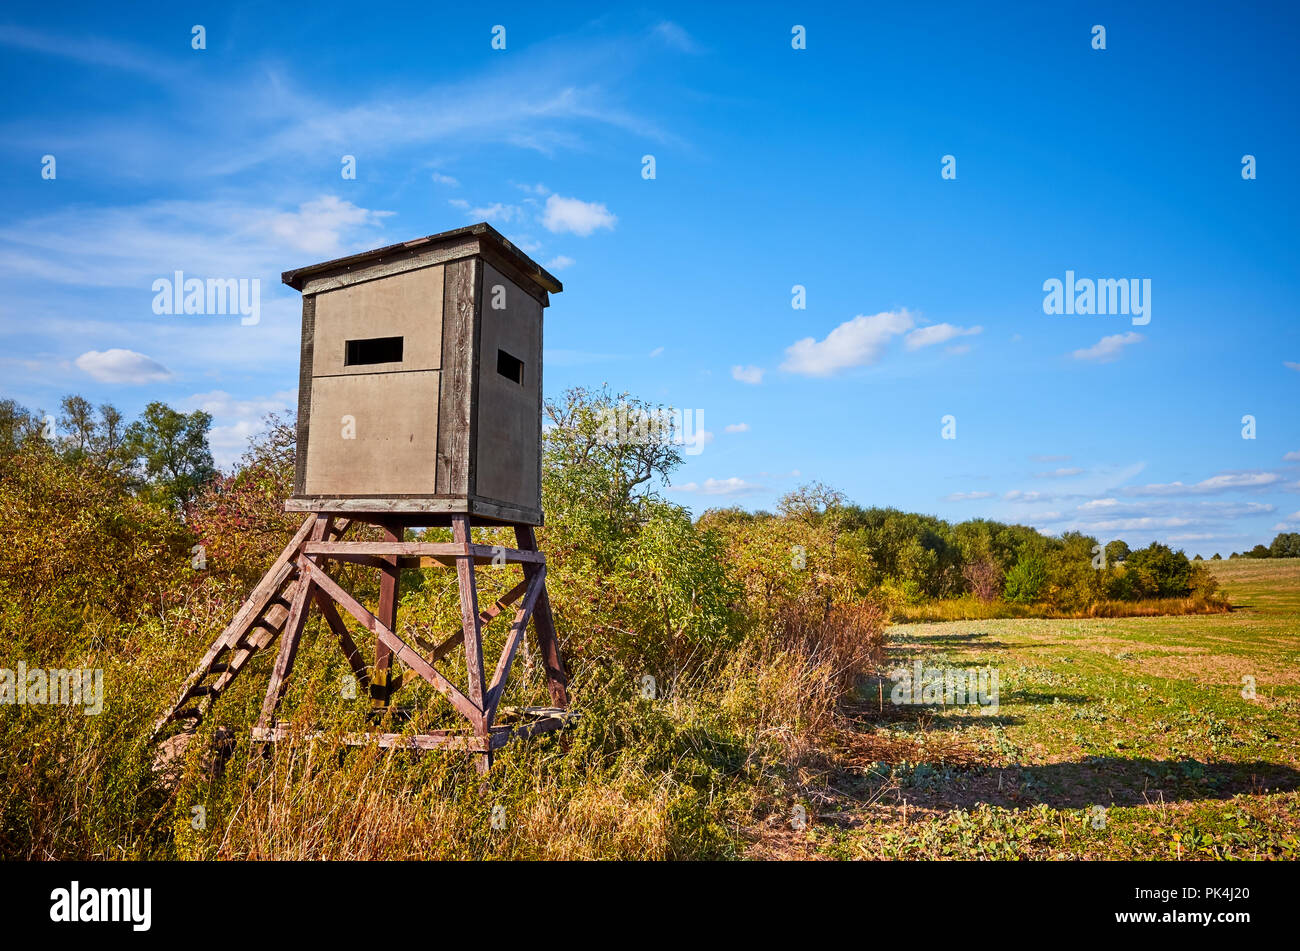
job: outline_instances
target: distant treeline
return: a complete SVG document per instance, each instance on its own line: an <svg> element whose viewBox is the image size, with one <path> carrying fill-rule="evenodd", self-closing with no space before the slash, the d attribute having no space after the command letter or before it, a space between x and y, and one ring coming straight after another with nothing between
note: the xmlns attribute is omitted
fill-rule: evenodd
<svg viewBox="0 0 1300 951"><path fill-rule="evenodd" d="M1063 612L1084 612L1103 602L1195 598L1207 601L1214 598L1218 586L1208 567L1158 542L1134 551L1121 539L1105 542L1077 531L1057 537L1044 535L1031 527L978 518L954 524L932 516L848 503L839 493L817 486L817 505L794 506L808 490L785 498L778 513L750 513L736 508L713 510L701 517L701 523L727 534L777 534L781 525L813 519L829 530L830 550L818 559L837 575L849 574L860 594L881 593L896 604L914 605L936 600L972 597L984 602L1002 601L1020 605L1040 605ZM796 551L795 557L811 557Z"/></svg>
<svg viewBox="0 0 1300 951"><path fill-rule="evenodd" d="M1234 552L1228 557L1233 558L1300 558L1300 533L1279 533L1269 546L1258 544L1251 549L1241 553ZM1214 558L1219 559L1217 553Z"/></svg>

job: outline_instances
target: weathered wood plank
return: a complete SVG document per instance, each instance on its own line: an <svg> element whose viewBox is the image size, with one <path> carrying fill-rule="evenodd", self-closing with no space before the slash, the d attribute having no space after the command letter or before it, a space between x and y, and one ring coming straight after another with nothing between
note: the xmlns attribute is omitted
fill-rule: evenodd
<svg viewBox="0 0 1300 951"><path fill-rule="evenodd" d="M467 669L467 694L480 711L484 710L484 670L482 658L481 633L474 567L468 559L459 559L457 566L458 583ZM468 546L470 542L470 526L468 516L459 516L453 519L453 538L458 543Z"/></svg>
<svg viewBox="0 0 1300 951"><path fill-rule="evenodd" d="M302 318L298 402L298 411L296 424L295 493L299 494L305 492L307 451L310 436L309 427L312 398L312 370L314 363L316 294L304 294L302 298Z"/></svg>
<svg viewBox="0 0 1300 951"><path fill-rule="evenodd" d="M475 257L448 263L444 271L443 347L438 414L438 447L434 485L438 495L468 496L472 491L470 467L472 461L473 393L476 348L475 291L481 265Z"/></svg>
<svg viewBox="0 0 1300 951"><path fill-rule="evenodd" d="M381 569L380 601L377 618L389 631L395 630L400 572L396 557L388 557ZM383 696L377 699L386 704L392 693L388 680L392 650L379 638L375 648L375 678L383 687ZM386 538L386 545L402 544L402 528L386 523L382 525Z"/></svg>

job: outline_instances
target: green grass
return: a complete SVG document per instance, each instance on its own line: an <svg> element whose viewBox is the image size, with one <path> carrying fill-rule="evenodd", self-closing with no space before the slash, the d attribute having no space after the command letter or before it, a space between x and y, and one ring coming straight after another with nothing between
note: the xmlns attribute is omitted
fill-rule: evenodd
<svg viewBox="0 0 1300 951"><path fill-rule="evenodd" d="M928 666L995 667L1001 680L997 715L981 715L977 707L898 707L888 701L892 681L869 687L844 746L863 752L843 757L833 786L839 797L815 811L805 845L826 856L886 858L1300 858L1300 559L1217 562L1213 566L1235 609L1230 614L1106 619L1002 619L897 625L891 629L891 663L903 667L919 656ZM1244 698L1245 678L1254 678L1255 699Z"/></svg>

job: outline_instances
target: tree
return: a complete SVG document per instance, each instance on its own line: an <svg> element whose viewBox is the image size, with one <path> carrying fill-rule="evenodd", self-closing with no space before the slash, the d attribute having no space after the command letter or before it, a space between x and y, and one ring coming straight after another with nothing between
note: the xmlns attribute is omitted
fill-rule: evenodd
<svg viewBox="0 0 1300 951"><path fill-rule="evenodd" d="M1300 557L1300 533L1279 533L1274 539L1270 546L1271 557L1278 558L1293 558Z"/></svg>
<svg viewBox="0 0 1300 951"><path fill-rule="evenodd" d="M38 417L12 399L0 400L0 458L8 457L17 451L24 440L40 430L40 422Z"/></svg>
<svg viewBox="0 0 1300 951"><path fill-rule="evenodd" d="M1119 564L1127 559L1131 553L1130 547L1122 540L1117 539L1107 544L1104 548L1106 564L1111 565Z"/></svg>
<svg viewBox="0 0 1300 951"><path fill-rule="evenodd" d="M1184 597L1191 593L1193 586L1192 564L1182 551L1175 552L1166 546L1154 542L1146 548L1133 552L1126 563L1127 572L1136 577L1135 590L1138 597Z"/></svg>
<svg viewBox="0 0 1300 951"><path fill-rule="evenodd" d="M979 600L987 603L993 601L997 597L1002 578L1001 568L990 558L985 558L974 561L967 562L963 568L963 577L972 591Z"/></svg>
<svg viewBox="0 0 1300 951"><path fill-rule="evenodd" d="M660 500L658 486L668 484L672 472L683 462L676 434L660 425L669 416L662 407L621 394L615 395L606 387L598 391L578 387L567 390L559 400L546 400L542 483L544 506L549 522L563 531L546 533L552 544L593 552L605 564L615 557L622 542L633 535L647 518L654 503Z"/></svg>
<svg viewBox="0 0 1300 951"><path fill-rule="evenodd" d="M207 439L212 420L210 414L197 410L189 414L180 413L156 400L147 406L141 418L129 426L126 432L126 448L141 470L149 491L174 509L184 513L199 491L216 473Z"/></svg>

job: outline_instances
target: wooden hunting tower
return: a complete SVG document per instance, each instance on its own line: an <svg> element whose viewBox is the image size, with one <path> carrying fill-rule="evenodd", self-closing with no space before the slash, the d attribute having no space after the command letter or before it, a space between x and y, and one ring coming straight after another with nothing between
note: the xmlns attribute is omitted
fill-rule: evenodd
<svg viewBox="0 0 1300 951"><path fill-rule="evenodd" d="M286 272L282 281L303 293L296 485L288 510L310 512L462 513L510 523L541 524L542 319L550 294L563 290L560 282L485 223Z"/></svg>
<svg viewBox="0 0 1300 951"><path fill-rule="evenodd" d="M271 743L286 737L287 727L274 721L313 604L343 651L358 685L368 688L377 721L391 723L401 710L390 704L402 681L398 662L432 685L469 724L469 729L348 734L344 742L419 749L448 748L471 752L481 769L489 768L493 752L512 740L568 726L567 683L546 586L546 558L537 548L534 527L541 524L542 314L560 283L487 224L478 224L286 272L282 280L303 293L303 310L295 490L285 510L308 513L297 533L187 680L177 701L155 726L155 737L171 723L197 724L254 654L281 639L254 739ZM460 629L433 640L396 633L402 568L455 567L460 597ZM552 707L505 708L501 705L512 663L532 621ZM379 603L372 612L330 575L331 561L379 569ZM524 577L486 609L479 604L477 567L520 568ZM490 679L483 662L484 627L514 605L513 621ZM472 524L513 527L517 547L473 543ZM449 527L453 541L407 541L404 532L412 527ZM367 661L338 607L374 637L373 663ZM383 541L344 539L350 528L368 523L379 528ZM463 675L437 667L464 647Z"/></svg>

